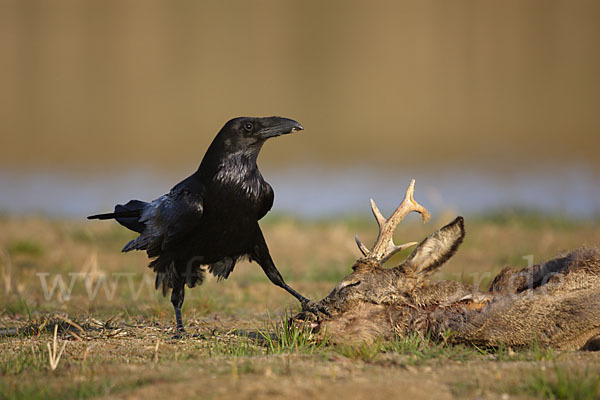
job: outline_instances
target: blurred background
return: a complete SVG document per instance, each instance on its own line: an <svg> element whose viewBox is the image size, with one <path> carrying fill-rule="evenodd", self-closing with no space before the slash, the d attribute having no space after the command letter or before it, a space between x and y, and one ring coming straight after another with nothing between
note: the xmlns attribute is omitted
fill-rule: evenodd
<svg viewBox="0 0 600 400"><path fill-rule="evenodd" d="M410 178L417 178L417 198L435 212L447 211L468 214L515 208L586 218L600 214L600 2L594 0L412 1L268 1L0 0L0 210L9 213L33 213L80 218L131 198L154 199L195 170L215 133L231 117L279 115L297 119L306 127L304 132L272 140L263 149L259 161L263 174L276 190L274 213L320 218L369 213L368 199L373 196L386 212L400 201Z"/></svg>

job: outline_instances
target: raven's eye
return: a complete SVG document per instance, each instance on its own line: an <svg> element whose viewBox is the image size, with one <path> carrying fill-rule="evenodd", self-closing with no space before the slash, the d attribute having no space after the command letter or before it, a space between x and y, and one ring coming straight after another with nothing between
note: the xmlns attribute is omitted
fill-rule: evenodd
<svg viewBox="0 0 600 400"><path fill-rule="evenodd" d="M246 123L244 126L244 128L246 131L251 132L253 128L253 124L251 123Z"/></svg>

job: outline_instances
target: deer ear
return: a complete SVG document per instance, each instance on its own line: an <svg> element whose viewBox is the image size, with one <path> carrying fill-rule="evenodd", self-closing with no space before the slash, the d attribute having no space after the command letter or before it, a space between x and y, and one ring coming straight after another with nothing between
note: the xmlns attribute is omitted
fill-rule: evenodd
<svg viewBox="0 0 600 400"><path fill-rule="evenodd" d="M415 249L407 259L400 267L405 272L411 272L417 274L427 275L436 270L451 257L452 257L462 242L465 234L463 217L459 216L453 221L424 239Z"/></svg>

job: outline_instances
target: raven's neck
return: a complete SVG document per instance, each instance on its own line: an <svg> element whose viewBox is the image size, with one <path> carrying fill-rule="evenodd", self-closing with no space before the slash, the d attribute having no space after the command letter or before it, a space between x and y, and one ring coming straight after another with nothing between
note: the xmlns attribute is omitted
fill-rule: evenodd
<svg viewBox="0 0 600 400"><path fill-rule="evenodd" d="M229 154L223 158L212 180L212 184L228 191L240 191L247 195L248 199L257 199L261 196L261 192L264 182L264 180L259 170L256 162L257 154L244 151Z"/></svg>
<svg viewBox="0 0 600 400"><path fill-rule="evenodd" d="M207 185L211 185L216 184L224 188L240 188L249 195L253 197L260 194L260 189L264 181L258 169L257 162L258 155L262 147L262 142L247 146L235 148L235 143L232 143L217 136L207 151L198 169L194 175Z"/></svg>
<svg viewBox="0 0 600 400"><path fill-rule="evenodd" d="M213 179L220 180L227 180L241 182L249 178L251 178L257 173L259 173L257 163L258 152L239 151L231 154L224 155L217 167L216 173Z"/></svg>
<svg viewBox="0 0 600 400"><path fill-rule="evenodd" d="M242 143L236 138L232 138L220 131L207 150L203 159L195 175L204 178L202 180L211 179L217 174L224 169L233 169L232 173L246 171L250 172L258 168L256 163L258 155L264 143L263 141L252 143Z"/></svg>

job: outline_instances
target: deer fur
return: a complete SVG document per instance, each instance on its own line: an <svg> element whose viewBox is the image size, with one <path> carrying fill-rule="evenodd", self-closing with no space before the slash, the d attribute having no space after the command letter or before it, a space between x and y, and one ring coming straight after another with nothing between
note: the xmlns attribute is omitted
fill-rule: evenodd
<svg viewBox="0 0 600 400"><path fill-rule="evenodd" d="M331 311L331 317L316 319L304 312L295 317L302 320L312 319L315 326L332 340L338 342L368 342L416 333L436 339L492 347L507 345L515 347L530 345L533 341L561 349L597 348L600 332L600 249L583 247L541 264L531 266L517 271L505 268L494 278L488 290L483 292L473 286L453 281L429 282L428 277L439 269L457 250L465 235L463 217L458 217L420 242L408 258L400 265L384 269L383 262L390 256L379 250L376 256L357 240L363 254L353 265L353 271L338 284L320 303ZM395 219L396 226L403 217L397 219L397 213L407 215L406 199L415 203L409 209L428 216L428 212L412 199L413 181L402 204L387 222ZM374 211L380 225L380 236L373 248L379 249L390 240L394 230L385 225L387 237L382 237L383 216ZM391 243L388 251L394 251L398 247Z"/></svg>

